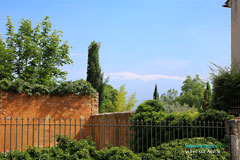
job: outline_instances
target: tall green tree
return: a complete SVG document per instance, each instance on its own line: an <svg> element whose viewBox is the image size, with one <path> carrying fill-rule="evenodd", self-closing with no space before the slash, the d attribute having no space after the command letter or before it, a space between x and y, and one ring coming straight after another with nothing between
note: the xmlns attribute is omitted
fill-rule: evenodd
<svg viewBox="0 0 240 160"><path fill-rule="evenodd" d="M98 91L99 95L99 112L101 113L102 110L101 109L102 106L101 106L103 98L104 86L103 77L103 73L102 73L99 61L99 54L100 44L94 41L89 45L88 50L88 58L87 75L87 81L90 82L93 87L94 88Z"/></svg>
<svg viewBox="0 0 240 160"><path fill-rule="evenodd" d="M207 81L206 86L204 93L204 110L207 110L211 100L211 88L209 82L208 83Z"/></svg>
<svg viewBox="0 0 240 160"><path fill-rule="evenodd" d="M190 107L195 106L195 107L200 109L203 106L204 102L204 93L205 87L204 89L205 84L204 81L201 80L197 74L195 77L196 78L191 78L191 76L186 76L188 77L184 80L183 85L181 88L181 93L179 97L177 97L177 100L182 104L188 104Z"/></svg>
<svg viewBox="0 0 240 160"><path fill-rule="evenodd" d="M65 64L69 64L73 63L69 56L69 51L70 47L66 41L64 42L60 39L62 36L62 31L52 30L52 29L49 17L45 17L42 22L33 27L31 21L22 19L18 28L18 32L15 32L13 24L10 17L8 17L7 27L7 31L5 39L0 38L0 49L1 47L0 55L0 59L1 79L5 78L8 79L13 80L18 78L31 83L35 83L47 85L56 83L57 80L65 78L67 72L61 71L59 68Z"/></svg>
<svg viewBox="0 0 240 160"><path fill-rule="evenodd" d="M163 102L168 104L172 104L176 102L176 99L178 95L178 91L174 89L171 89L166 92L168 93L165 93L161 94L160 98L160 102Z"/></svg>
<svg viewBox="0 0 240 160"><path fill-rule="evenodd" d="M116 111L119 112L126 111L130 111L135 105L137 101L136 98L136 93L131 94L128 98L127 96L128 92L125 91L125 85L121 85L123 86L120 86L120 88L118 92L116 103Z"/></svg>
<svg viewBox="0 0 240 160"><path fill-rule="evenodd" d="M159 95L157 87L157 84L155 84L155 86L153 96L153 100L159 101Z"/></svg>
<svg viewBox="0 0 240 160"><path fill-rule="evenodd" d="M117 112L116 101L117 103L118 90L113 88L111 85L107 84L104 87L103 96L101 108L101 113L108 112Z"/></svg>

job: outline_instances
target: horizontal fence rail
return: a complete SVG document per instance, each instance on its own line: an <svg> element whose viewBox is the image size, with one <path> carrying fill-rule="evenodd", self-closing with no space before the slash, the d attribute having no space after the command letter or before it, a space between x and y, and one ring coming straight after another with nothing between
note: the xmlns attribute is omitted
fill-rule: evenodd
<svg viewBox="0 0 240 160"><path fill-rule="evenodd" d="M118 120L100 119L59 119L44 119L14 118L16 119L9 118L5 118L0 120L0 152L10 152L14 150L25 150L29 146L35 146L39 148L55 146L57 144L56 140L58 135L65 136L69 136L70 138L79 140L91 137L96 144L96 148L100 149L108 145L117 146L125 146L136 152L134 153L144 152L151 147L158 146L162 143L177 139L196 137L213 137L219 140L223 139L225 134L225 122L203 122L167 121L154 122L150 121L147 122L143 121Z"/></svg>

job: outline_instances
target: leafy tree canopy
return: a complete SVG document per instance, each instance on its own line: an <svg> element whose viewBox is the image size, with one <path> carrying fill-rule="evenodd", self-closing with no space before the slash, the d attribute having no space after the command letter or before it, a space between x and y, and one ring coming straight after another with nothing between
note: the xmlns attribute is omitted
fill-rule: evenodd
<svg viewBox="0 0 240 160"><path fill-rule="evenodd" d="M8 21L6 25L7 29L6 38L0 38L0 79L9 79L7 80L21 79L27 82L32 83L48 85L54 84L57 80L61 79L65 79L67 73L59 69L65 64L69 64L73 63L69 56L69 51L70 47L66 41L64 42L60 39L62 36L62 31L52 30L50 19L47 15L42 22L33 27L31 21L23 19L22 20L19 27L17 32L15 32L13 24L10 17L8 17Z"/></svg>
<svg viewBox="0 0 240 160"><path fill-rule="evenodd" d="M205 87L204 89L205 83L205 82L200 79L198 75L196 75L195 78L191 78L191 76L186 76L188 77L184 80L183 85L181 88L182 91L180 95L177 99L181 104L187 104L191 107L194 106L198 108L201 108L204 102L204 93Z"/></svg>
<svg viewBox="0 0 240 160"><path fill-rule="evenodd" d="M129 93L125 91L125 85L122 85L119 90L118 93L116 100L116 111L119 112L126 111L130 111L135 105L137 101L136 98L136 93L131 94L127 99L126 95Z"/></svg>

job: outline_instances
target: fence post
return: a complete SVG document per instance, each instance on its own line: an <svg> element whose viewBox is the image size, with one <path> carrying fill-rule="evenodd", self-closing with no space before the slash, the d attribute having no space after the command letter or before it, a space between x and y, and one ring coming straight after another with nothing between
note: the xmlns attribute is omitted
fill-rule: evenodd
<svg viewBox="0 0 240 160"><path fill-rule="evenodd" d="M231 160L238 160L239 158L239 144L238 140L240 139L239 129L238 127L240 123L240 120L230 120L226 121L226 139L227 139L229 144L227 144L229 150L231 155Z"/></svg>

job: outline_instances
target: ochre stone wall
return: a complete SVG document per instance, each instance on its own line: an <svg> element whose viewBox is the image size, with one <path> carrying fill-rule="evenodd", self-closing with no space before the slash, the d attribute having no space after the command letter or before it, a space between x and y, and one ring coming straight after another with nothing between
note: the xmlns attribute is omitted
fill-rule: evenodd
<svg viewBox="0 0 240 160"><path fill-rule="evenodd" d="M26 117L33 118L80 118L80 117L88 119L90 115L98 113L98 102L97 97L83 96L69 95L61 97L59 96L44 95L38 96L34 95L30 96L24 93L23 94L19 94L8 92L0 92L0 117L7 117L11 116L13 118L28 118Z"/></svg>
<svg viewBox="0 0 240 160"><path fill-rule="evenodd" d="M19 94L8 92L0 92L0 152L18 149L18 150L25 149L27 145L32 147L32 145L41 147L46 146L53 146L56 142L56 135L67 135L72 137L76 139L85 138L85 136L89 135L88 127L84 124L89 120L91 114L98 114L98 97L88 96L81 96L69 95L61 97L59 96L44 95L38 96L34 95L30 96L24 93L23 94Z"/></svg>

